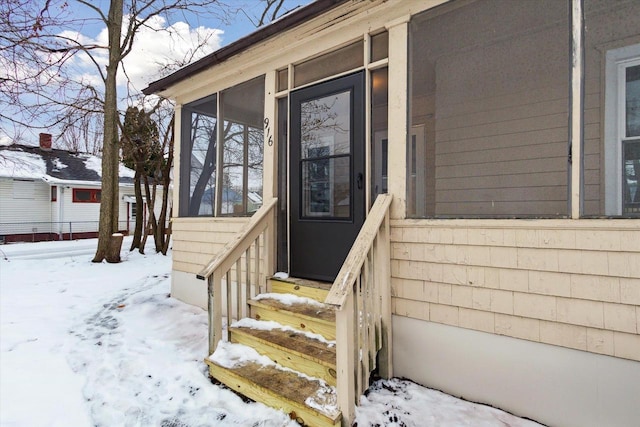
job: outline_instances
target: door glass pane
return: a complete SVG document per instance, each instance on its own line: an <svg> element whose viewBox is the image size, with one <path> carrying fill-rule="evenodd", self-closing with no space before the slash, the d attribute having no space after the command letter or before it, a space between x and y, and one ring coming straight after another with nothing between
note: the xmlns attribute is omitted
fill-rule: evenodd
<svg viewBox="0 0 640 427"><path fill-rule="evenodd" d="M326 146L317 149L313 149L310 156L302 162L302 196L303 216L309 218L325 217L336 218L350 218L350 175L349 156L331 157L325 156L330 152Z"/></svg>
<svg viewBox="0 0 640 427"><path fill-rule="evenodd" d="M350 92L343 92L338 94L307 101L301 103L301 159L317 157L319 152L327 153L322 156L332 156L350 153Z"/></svg>
<svg viewBox="0 0 640 427"><path fill-rule="evenodd" d="M626 68L626 137L640 136L640 65L630 67Z"/></svg>
<svg viewBox="0 0 640 427"><path fill-rule="evenodd" d="M624 214L640 214L640 189L638 185L640 178L640 140L628 141L624 142L624 160L623 164L624 184Z"/></svg>

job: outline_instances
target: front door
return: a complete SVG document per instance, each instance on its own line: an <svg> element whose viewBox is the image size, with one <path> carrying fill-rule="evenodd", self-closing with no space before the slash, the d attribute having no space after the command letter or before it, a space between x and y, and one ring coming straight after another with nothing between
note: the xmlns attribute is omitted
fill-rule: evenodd
<svg viewBox="0 0 640 427"><path fill-rule="evenodd" d="M364 221L365 215L365 179L364 84L364 73L361 72L291 92L290 170L290 274L295 277L333 281L348 253Z"/></svg>

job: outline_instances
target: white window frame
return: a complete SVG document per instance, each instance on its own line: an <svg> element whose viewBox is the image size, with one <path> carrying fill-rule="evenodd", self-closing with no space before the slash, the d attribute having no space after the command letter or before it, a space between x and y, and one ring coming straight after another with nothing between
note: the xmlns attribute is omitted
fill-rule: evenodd
<svg viewBox="0 0 640 427"><path fill-rule="evenodd" d="M606 51L605 86L605 116L604 151L605 215L622 215L622 196L623 190L622 175L622 140L626 139L625 132L625 71L627 67L640 64L640 43Z"/></svg>

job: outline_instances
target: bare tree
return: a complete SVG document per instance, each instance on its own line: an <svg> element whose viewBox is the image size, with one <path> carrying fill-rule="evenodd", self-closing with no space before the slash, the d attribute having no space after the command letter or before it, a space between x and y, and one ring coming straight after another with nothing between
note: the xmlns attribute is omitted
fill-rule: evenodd
<svg viewBox="0 0 640 427"><path fill-rule="evenodd" d="M259 12L255 14L250 13L243 8L242 11L255 27L260 27L268 23L289 12L289 10L284 11L283 8L285 0L259 0L263 7L255 9Z"/></svg>
<svg viewBox="0 0 640 427"><path fill-rule="evenodd" d="M91 18L77 18L65 0L0 0L0 96L12 109L0 109L0 121L5 132L5 123L16 123L23 126L66 129L92 116L102 117L102 196L98 246L93 261L100 262L107 256L112 233L118 230L118 168L120 156L119 129L122 125L118 110L118 96L117 77L125 59L132 51L136 36L140 30L149 26L152 19L182 12L182 18L187 17L186 13L214 15L219 18L226 15L226 8L216 0L110 0L107 5L86 0L75 0L76 7L85 9ZM87 41L77 32L85 26L97 24L107 27L108 38L106 46ZM80 78L74 74L74 60L79 57L94 64L98 79Z"/></svg>

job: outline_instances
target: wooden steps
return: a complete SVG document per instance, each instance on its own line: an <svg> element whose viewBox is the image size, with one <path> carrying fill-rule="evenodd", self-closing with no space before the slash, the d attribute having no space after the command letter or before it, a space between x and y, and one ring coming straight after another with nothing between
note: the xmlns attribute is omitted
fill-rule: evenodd
<svg viewBox="0 0 640 427"><path fill-rule="evenodd" d="M341 423L341 415L336 405L337 399L335 390L336 378L335 323L335 314L332 308L321 303L328 292L329 285L300 279L271 279L268 287L271 293L258 296L249 302L251 318L243 319L230 326L231 343L221 342L212 356L206 360L210 375L234 390L252 399L282 410L302 425L313 426L335 426ZM240 351L244 356L236 358L244 362L230 363L234 358L228 355L233 351ZM255 354L256 359L246 360L245 354Z"/></svg>
<svg viewBox="0 0 640 427"><path fill-rule="evenodd" d="M273 320L281 324L289 326L307 332L316 333L322 335L327 339L331 340L335 340L335 314L333 310L327 307L321 307L314 305L297 303L291 304L285 304L276 299L268 298L264 298L259 300L253 300L249 301L251 308L252 317L257 320Z"/></svg>

